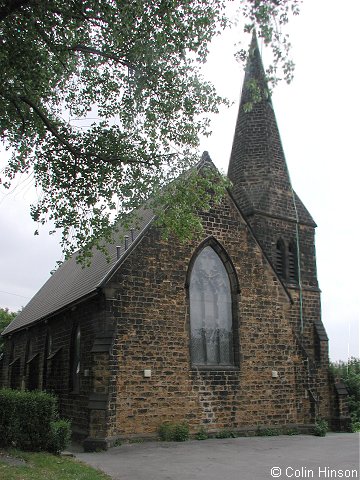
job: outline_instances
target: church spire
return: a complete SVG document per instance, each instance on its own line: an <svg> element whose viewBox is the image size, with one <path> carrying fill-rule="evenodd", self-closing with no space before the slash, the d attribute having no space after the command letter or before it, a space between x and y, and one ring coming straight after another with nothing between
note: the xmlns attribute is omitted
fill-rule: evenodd
<svg viewBox="0 0 360 480"><path fill-rule="evenodd" d="M227 177L233 182L233 193L244 214L248 216L258 213L296 220L296 214L293 193L284 153L263 65L258 45L256 34L254 30L248 56L243 87ZM295 196L300 221L314 225L314 222L299 198Z"/></svg>

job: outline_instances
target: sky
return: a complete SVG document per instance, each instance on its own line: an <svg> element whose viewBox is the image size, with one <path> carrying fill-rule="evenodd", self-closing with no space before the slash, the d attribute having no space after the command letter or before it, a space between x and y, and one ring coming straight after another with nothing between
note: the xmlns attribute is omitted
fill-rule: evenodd
<svg viewBox="0 0 360 480"><path fill-rule="evenodd" d="M292 19L288 29L292 45L292 56L296 65L294 81L289 85L283 84L277 86L273 94L273 103L293 187L317 223L316 246L319 284L322 291L322 317L329 339L330 358L334 361L345 360L350 356L359 356L359 264L357 248L359 240L358 208L359 204L359 126L360 98L358 91L360 73L359 58L358 20L360 16L360 0L304 0L300 15ZM29 215L29 205L37 195L30 181L24 178L10 194L0 190L0 307L16 311L26 304L44 283L62 255L57 236L49 236L46 229L41 229L40 236L33 236L36 227ZM243 36L240 25L213 41L204 75L214 83L220 94L228 96L234 104L228 109L224 109L213 120L211 138L202 138L200 151L207 150L216 166L226 173L231 149L243 78L243 67L234 59L235 43L242 39L246 48L251 39ZM262 53L265 65L269 56L264 47ZM0 153L0 165L4 164L5 155Z"/></svg>

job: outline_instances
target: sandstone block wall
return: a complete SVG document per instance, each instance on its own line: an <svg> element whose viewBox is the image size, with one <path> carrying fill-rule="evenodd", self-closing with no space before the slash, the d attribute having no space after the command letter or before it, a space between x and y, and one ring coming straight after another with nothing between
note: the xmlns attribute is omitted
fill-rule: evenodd
<svg viewBox="0 0 360 480"><path fill-rule="evenodd" d="M204 425L211 430L261 425L284 425L297 423L299 417L296 382L297 345L290 314L291 300L266 259L249 229L229 198L221 204L203 217L204 236L188 245L182 245L175 241L164 241L155 229L151 229L111 281L112 298L109 302L112 314L117 320L114 349L113 377L116 381L116 415L111 418L110 435L154 434L163 421L188 421L194 431ZM186 283L190 261L199 244L211 235L225 250L236 271L240 287L236 303L238 321L234 331L239 351L238 362L235 367L209 369L193 368L190 357L189 318L189 304ZM151 377L144 376L145 370L151 370Z"/></svg>

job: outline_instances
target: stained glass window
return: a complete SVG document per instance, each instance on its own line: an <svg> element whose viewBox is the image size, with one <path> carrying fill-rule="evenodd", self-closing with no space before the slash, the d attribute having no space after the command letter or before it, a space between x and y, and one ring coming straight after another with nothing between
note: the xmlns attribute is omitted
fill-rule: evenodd
<svg viewBox="0 0 360 480"><path fill-rule="evenodd" d="M199 254L195 261L191 272L189 293L190 297L191 352L192 364L213 366L220 365L234 365L234 358L232 316L232 303L230 283L228 274L222 261L215 251L210 246L206 246Z"/></svg>

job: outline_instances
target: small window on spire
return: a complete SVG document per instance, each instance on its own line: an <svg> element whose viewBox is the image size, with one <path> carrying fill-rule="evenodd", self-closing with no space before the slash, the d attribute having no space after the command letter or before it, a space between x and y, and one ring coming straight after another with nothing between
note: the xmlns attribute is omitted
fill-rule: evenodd
<svg viewBox="0 0 360 480"><path fill-rule="evenodd" d="M284 278L286 277L285 260L286 262L285 255L285 245L283 240L279 239L277 242L276 247L276 263L275 268L276 266L276 271L280 277Z"/></svg>

